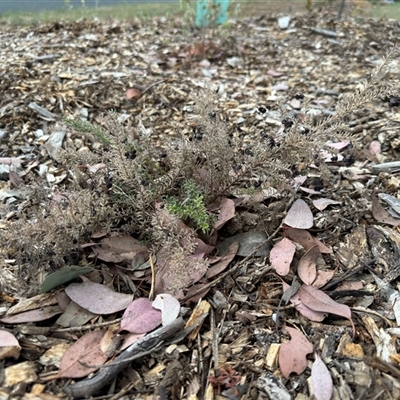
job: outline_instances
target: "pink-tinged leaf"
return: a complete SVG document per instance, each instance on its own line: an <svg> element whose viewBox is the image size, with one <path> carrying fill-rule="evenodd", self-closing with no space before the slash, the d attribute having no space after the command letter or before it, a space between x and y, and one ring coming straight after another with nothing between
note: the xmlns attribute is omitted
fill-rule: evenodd
<svg viewBox="0 0 400 400"><path fill-rule="evenodd" d="M299 175L293 178L293 187L296 187L303 184L307 179L307 176L301 175Z"/></svg>
<svg viewBox="0 0 400 400"><path fill-rule="evenodd" d="M218 217L218 219L214 225L214 230L219 230L228 220L232 219L235 215L235 205L234 201L230 199L225 198L221 200L220 211Z"/></svg>
<svg viewBox="0 0 400 400"><path fill-rule="evenodd" d="M126 99L129 100L138 100L140 99L142 95L142 91L136 88L129 88L126 93Z"/></svg>
<svg viewBox="0 0 400 400"><path fill-rule="evenodd" d="M310 208L305 201L301 199L297 199L289 210L283 222L287 225L293 228L304 229L310 229L313 225L313 215Z"/></svg>
<svg viewBox="0 0 400 400"><path fill-rule="evenodd" d="M273 91L287 91L289 88L289 86L285 84L281 83L275 85L270 88Z"/></svg>
<svg viewBox="0 0 400 400"><path fill-rule="evenodd" d="M279 366L283 376L288 379L292 372L299 374L303 373L306 368L308 363L306 355L313 352L313 345L308 340L305 335L296 329L285 326L284 330L291 336L291 341L284 343L282 343L279 352Z"/></svg>
<svg viewBox="0 0 400 400"><path fill-rule="evenodd" d="M11 358L18 359L20 355L20 352L21 348L18 341L13 334L7 331L1 330L0 331L0 360L6 359L7 358Z"/></svg>
<svg viewBox="0 0 400 400"><path fill-rule="evenodd" d="M310 320L316 322L320 322L324 320L327 315L327 313L318 312L311 309L302 303L299 296L299 292L298 292L290 298L290 302L295 306L296 310L300 312L300 314L301 314ZM289 287L289 285L284 282L283 283L283 290L286 291Z"/></svg>
<svg viewBox="0 0 400 400"><path fill-rule="evenodd" d="M88 165L87 167L89 172L93 173L94 174L101 169L102 169L106 168L106 164L102 163L98 163L93 165Z"/></svg>
<svg viewBox="0 0 400 400"><path fill-rule="evenodd" d="M321 198L319 199L313 200L313 204L317 209L321 211L323 210L330 205L335 205L340 204L340 202L326 198Z"/></svg>
<svg viewBox="0 0 400 400"><path fill-rule="evenodd" d="M1 157L0 160L0 164L5 164L10 165L21 164L22 162L26 162L21 158L9 157Z"/></svg>
<svg viewBox="0 0 400 400"><path fill-rule="evenodd" d="M81 283L71 283L65 290L66 294L76 303L81 307L95 314L110 314L126 309L133 299L133 295L118 293L114 291L106 286L97 283L89 282L85 282Z"/></svg>
<svg viewBox="0 0 400 400"><path fill-rule="evenodd" d="M55 378L78 378L85 377L99 368L99 366L104 364L107 359L101 349L101 341L105 333L105 330L100 330L87 333L67 349L62 358L60 364L60 370Z"/></svg>
<svg viewBox="0 0 400 400"><path fill-rule="evenodd" d="M320 257L320 252L318 247L319 246L315 245L309 249L301 258L298 265L298 274L300 278L305 284L310 285L314 282L317 276L316 265L319 255Z"/></svg>
<svg viewBox="0 0 400 400"><path fill-rule="evenodd" d="M352 326L353 330L353 337L355 334L355 327L353 321L352 322L351 309L347 305L338 303L332 299L322 291L312 286L307 285L303 285L298 292L301 302L312 310L322 312L329 313L341 316L349 320Z"/></svg>
<svg viewBox="0 0 400 400"><path fill-rule="evenodd" d="M291 107L295 109L301 109L301 105L302 105L300 100L293 98L290 102Z"/></svg>
<svg viewBox="0 0 400 400"><path fill-rule="evenodd" d="M60 314L64 311L58 306L46 306L39 309L27 311L22 313L4 317L0 319L0 322L11 324L25 323L30 322L36 322L46 320L58 314Z"/></svg>
<svg viewBox="0 0 400 400"><path fill-rule="evenodd" d="M324 150L323 150L319 153L321 153L321 157L327 162L338 162L342 161L344 157L339 153L340 154L333 154L328 152Z"/></svg>
<svg viewBox="0 0 400 400"><path fill-rule="evenodd" d="M128 333L128 334L125 338L120 349L121 351L125 349L146 335L146 333L140 334Z"/></svg>
<svg viewBox="0 0 400 400"><path fill-rule="evenodd" d="M317 276L315 280L312 285L317 288L320 288L326 285L332 278L334 274L334 271L325 271L319 270L321 271L317 271Z"/></svg>
<svg viewBox="0 0 400 400"><path fill-rule="evenodd" d="M120 330L126 330L132 333L140 334L142 333L146 333L154 329L161 324L162 320L162 315L161 311L156 309L152 306L152 302L146 298L138 298L133 301L128 307L123 314L120 326Z"/></svg>
<svg viewBox="0 0 400 400"><path fill-rule="evenodd" d="M379 141L375 140L373 140L369 145L369 151L374 155L380 154L381 152L381 143Z"/></svg>
<svg viewBox="0 0 400 400"><path fill-rule="evenodd" d="M285 235L291 240L299 244L307 251L315 245L318 245L320 252L329 254L332 253L332 249L323 244L321 241L311 235L308 231L302 229L290 228L285 229Z"/></svg>
<svg viewBox="0 0 400 400"><path fill-rule="evenodd" d="M325 364L317 354L311 370L312 385L314 394L316 400L330 400L332 396L333 392L333 383L331 375L328 369Z"/></svg>
<svg viewBox="0 0 400 400"><path fill-rule="evenodd" d="M340 142L335 142L337 143L327 142L326 145L333 148L334 148L338 150L341 150L346 147L350 144L350 141L344 141Z"/></svg>
<svg viewBox="0 0 400 400"><path fill-rule="evenodd" d="M311 194L320 194L320 192L313 189L308 188L301 186L300 185L299 189L306 193Z"/></svg>
<svg viewBox="0 0 400 400"><path fill-rule="evenodd" d="M295 252L296 247L289 239L284 238L274 245L270 252L269 258L271 265L279 275L284 276L288 274L290 270L290 265L293 259Z"/></svg>
<svg viewBox="0 0 400 400"><path fill-rule="evenodd" d="M275 77L279 77L285 74L284 73L284 72L277 71L275 70L271 70L271 69L267 71L267 74L272 76Z"/></svg>
<svg viewBox="0 0 400 400"><path fill-rule="evenodd" d="M164 326L172 322L176 319L179 314L180 310L180 304L178 300L169 294L158 294L152 304L152 307L161 311L162 315L162 325Z"/></svg>
<svg viewBox="0 0 400 400"><path fill-rule="evenodd" d="M229 247L229 253L225 255L220 257L220 260L207 270L206 277L207 278L209 279L215 276L226 269L226 268L234 258L235 257L239 247L239 243L237 242L233 242Z"/></svg>

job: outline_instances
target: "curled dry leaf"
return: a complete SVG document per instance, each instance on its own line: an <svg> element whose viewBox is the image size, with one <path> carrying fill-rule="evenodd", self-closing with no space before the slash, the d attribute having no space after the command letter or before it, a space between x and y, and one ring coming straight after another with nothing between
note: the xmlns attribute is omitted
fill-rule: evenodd
<svg viewBox="0 0 400 400"><path fill-rule="evenodd" d="M60 364L60 369L56 377L57 378L80 378L88 375L98 369L100 365L103 365L107 359L101 349L101 341L105 333L105 330L100 330L87 333L67 349L62 358Z"/></svg>
<svg viewBox="0 0 400 400"><path fill-rule="evenodd" d="M319 255L320 257L320 252L318 247L319 246L315 245L309 249L301 258L298 265L298 274L300 278L305 284L310 285L314 282L317 276L316 265Z"/></svg>
<svg viewBox="0 0 400 400"><path fill-rule="evenodd" d="M122 310L128 307L128 305L133 301L133 295L118 293L107 287L107 286L91 282L84 282L82 283L71 283L65 290L66 294L76 303L81 307L95 314L111 314Z"/></svg>
<svg viewBox="0 0 400 400"><path fill-rule="evenodd" d="M327 367L318 354L317 354L311 370L312 385L314 394L316 400L330 400L332 396L333 392L333 384L331 375Z"/></svg>
<svg viewBox="0 0 400 400"><path fill-rule="evenodd" d="M306 369L308 363L306 355L313 351L313 345L308 340L305 335L296 329L285 326L284 330L291 336L290 342L282 343L279 352L279 366L284 377L289 379L289 375L293 372L300 374Z"/></svg>
<svg viewBox="0 0 400 400"><path fill-rule="evenodd" d="M332 299L322 291L312 286L307 285L303 285L298 292L301 302L309 308L315 311L329 313L341 316L348 319L352 325L353 333L353 337L355 334L355 327L353 321L352 322L351 309L347 305L338 303Z"/></svg>
<svg viewBox="0 0 400 400"><path fill-rule="evenodd" d="M289 210L283 222L287 225L293 228L304 229L310 229L313 225L313 215L311 210L305 201L301 199L297 199Z"/></svg>
<svg viewBox="0 0 400 400"><path fill-rule="evenodd" d="M271 249L269 258L271 265L279 275L284 276L288 274L290 269L290 265L293 259L295 252L296 247L289 239L283 238L282 240L275 244L273 248Z"/></svg>

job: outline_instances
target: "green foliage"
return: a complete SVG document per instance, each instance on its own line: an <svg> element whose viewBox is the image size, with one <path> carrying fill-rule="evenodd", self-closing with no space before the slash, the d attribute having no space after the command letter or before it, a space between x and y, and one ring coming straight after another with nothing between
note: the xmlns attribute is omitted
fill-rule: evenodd
<svg viewBox="0 0 400 400"><path fill-rule="evenodd" d="M76 119L65 118L63 122L68 126L74 129L83 133L90 134L94 135L96 138L104 144L109 145L111 144L111 140L108 138L107 134L104 130L97 126L87 121Z"/></svg>
<svg viewBox="0 0 400 400"><path fill-rule="evenodd" d="M187 180L182 184L183 190L184 198L181 202L175 198L170 197L167 199L166 206L169 213L179 216L183 220L188 220L193 225L195 229L200 229L204 233L210 231L213 219L207 212L203 197L196 186L195 182L192 180Z"/></svg>

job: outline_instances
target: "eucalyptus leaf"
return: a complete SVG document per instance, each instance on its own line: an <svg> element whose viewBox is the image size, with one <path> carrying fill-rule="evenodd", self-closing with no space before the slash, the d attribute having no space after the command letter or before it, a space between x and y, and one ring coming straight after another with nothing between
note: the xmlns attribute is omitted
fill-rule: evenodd
<svg viewBox="0 0 400 400"><path fill-rule="evenodd" d="M54 288L71 281L78 277L78 276L82 274L86 274L93 271L94 269L90 267L82 267L74 265L65 267L47 276L43 282L40 287L40 292L44 293L48 292Z"/></svg>

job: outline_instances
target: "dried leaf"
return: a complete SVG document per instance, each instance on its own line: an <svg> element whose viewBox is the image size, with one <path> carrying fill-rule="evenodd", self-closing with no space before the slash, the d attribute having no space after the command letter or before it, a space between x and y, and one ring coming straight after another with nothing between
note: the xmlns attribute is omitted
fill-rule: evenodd
<svg viewBox="0 0 400 400"><path fill-rule="evenodd" d="M164 326L172 322L176 319L179 314L180 310L180 304L178 300L169 294L158 294L152 304L152 307L161 311L162 315L162 325Z"/></svg>
<svg viewBox="0 0 400 400"><path fill-rule="evenodd" d="M229 253L221 257L219 261L207 270L206 277L206 278L210 279L211 277L215 276L226 269L226 268L234 258L235 257L239 247L239 243L235 242L229 246Z"/></svg>
<svg viewBox="0 0 400 400"><path fill-rule="evenodd" d="M105 333L105 330L100 330L87 333L67 349L60 362L60 370L55 378L80 378L88 375L98 369L99 366L104 364L107 359L101 349L101 341Z"/></svg>
<svg viewBox="0 0 400 400"><path fill-rule="evenodd" d="M302 229L290 228L290 227L285 230L286 237L299 244L307 251L316 244L317 244L321 253L325 253L329 254L332 253L332 249L323 244L321 241L311 235L307 230Z"/></svg>
<svg viewBox="0 0 400 400"><path fill-rule="evenodd" d="M297 290L297 293L290 298L290 302L295 306L296 310L300 312L302 315L315 322L320 322L324 320L327 315L327 313L318 312L311 309L302 303L299 296L299 292ZM286 291L289 287L289 285L284 282L283 283L283 290Z"/></svg>
<svg viewBox="0 0 400 400"><path fill-rule="evenodd" d="M340 202L326 198L321 198L319 199L313 200L313 204L317 209L321 211L323 210L330 205L335 205L340 204Z"/></svg>
<svg viewBox="0 0 400 400"><path fill-rule="evenodd" d="M305 284L310 285L314 282L317 276L316 265L319 255L320 257L320 252L318 247L319 246L315 245L309 249L301 258L298 265L298 274L300 278Z"/></svg>
<svg viewBox="0 0 400 400"><path fill-rule="evenodd" d="M95 314L111 314L122 310L128 307L128 306L132 301L133 295L118 293L114 291L106 286L97 283L89 282L85 282L81 283L74 283L66 287L65 291L70 298L81 307Z"/></svg>
<svg viewBox="0 0 400 400"><path fill-rule="evenodd" d="M341 316L348 319L351 323L353 330L353 335L355 335L355 327L352 318L351 313L351 309L346 305L338 303L332 299L322 291L312 286L307 285L303 285L298 292L300 299L304 305L315 311L329 313Z"/></svg>
<svg viewBox="0 0 400 400"><path fill-rule="evenodd" d="M317 354L311 370L312 385L314 394L316 400L330 400L332 396L333 392L333 383L331 375L327 367L318 354Z"/></svg>
<svg viewBox="0 0 400 400"><path fill-rule="evenodd" d="M289 210L283 222L287 225L293 228L304 229L310 229L313 225L313 215L310 208L305 201L301 199L297 199Z"/></svg>
<svg viewBox="0 0 400 400"><path fill-rule="evenodd" d="M378 140L374 140L372 141L371 141L368 147L368 148L372 155L376 155L381 153L381 144Z"/></svg>
<svg viewBox="0 0 400 400"><path fill-rule="evenodd" d="M132 333L139 334L146 333L154 329L161 324L162 320L162 315L161 311L156 309L152 306L152 302L146 298L137 298L130 304L123 314L120 326L120 330L126 330Z"/></svg>
<svg viewBox="0 0 400 400"><path fill-rule="evenodd" d="M175 298L180 299L185 296L183 290L186 289L194 283L198 282L205 274L208 268L208 262L202 259L202 255L186 255L181 253L177 253L172 257L162 249L157 255L157 260L156 267L157 269L155 287L155 294L168 293L174 296Z"/></svg>
<svg viewBox="0 0 400 400"><path fill-rule="evenodd" d="M0 331L0 360L13 357L14 359L18 359L19 357L21 348L18 341L13 334L7 331L1 330Z"/></svg>
<svg viewBox="0 0 400 400"><path fill-rule="evenodd" d="M272 266L279 275L284 276L288 274L290 270L290 265L293 259L295 252L296 247L289 239L283 238L282 240L275 244L271 250L269 259Z"/></svg>
<svg viewBox="0 0 400 400"><path fill-rule="evenodd" d="M235 215L235 205L234 201L230 199L225 198L221 200L220 211L218 216L218 220L215 222L214 227L215 230L219 230L228 220L232 219Z"/></svg>
<svg viewBox="0 0 400 400"><path fill-rule="evenodd" d="M315 280L312 285L315 287L320 288L326 285L332 278L334 274L334 271L317 271L317 276Z"/></svg>
<svg viewBox="0 0 400 400"><path fill-rule="evenodd" d="M38 309L29 311L14 315L1 318L0 322L12 324L24 323L29 322L34 322L46 320L54 316L63 312L63 310L58 306L48 306L46 307L42 307Z"/></svg>
<svg viewBox="0 0 400 400"><path fill-rule="evenodd" d="M148 251L147 246L143 245L140 241L130 236L124 235L126 236L115 236L107 238L101 239L101 244L104 249L108 249L115 253L122 254L120 253L139 252L144 252Z"/></svg>
<svg viewBox="0 0 400 400"><path fill-rule="evenodd" d="M126 96L127 100L138 100L140 99L142 95L142 91L136 88L129 88L126 93Z"/></svg>
<svg viewBox="0 0 400 400"><path fill-rule="evenodd" d="M313 351L313 345L308 340L305 335L296 329L285 326L284 330L291 336L290 342L282 343L279 352L279 366L284 377L289 379L289 375L293 372L300 374L306 369L308 363L306 355Z"/></svg>

